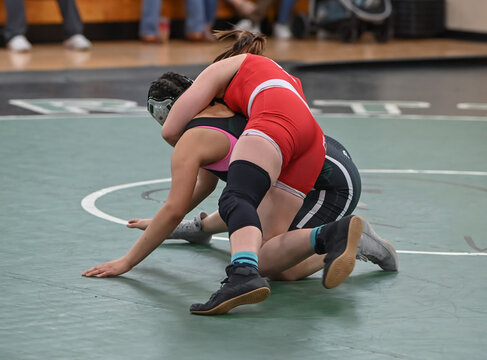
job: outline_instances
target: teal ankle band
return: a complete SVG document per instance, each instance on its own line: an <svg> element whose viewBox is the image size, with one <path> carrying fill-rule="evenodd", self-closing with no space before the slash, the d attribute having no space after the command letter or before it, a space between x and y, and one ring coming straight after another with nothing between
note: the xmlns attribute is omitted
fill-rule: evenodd
<svg viewBox="0 0 487 360"><path fill-rule="evenodd" d="M314 249L316 245L316 238L318 233L321 228L321 226L319 227L313 228L310 234L310 240L312 248Z"/></svg>
<svg viewBox="0 0 487 360"><path fill-rule="evenodd" d="M257 254L254 253L249 251L242 251L234 254L231 259L231 263L234 264L247 264L249 265L257 268L258 264L258 258Z"/></svg>

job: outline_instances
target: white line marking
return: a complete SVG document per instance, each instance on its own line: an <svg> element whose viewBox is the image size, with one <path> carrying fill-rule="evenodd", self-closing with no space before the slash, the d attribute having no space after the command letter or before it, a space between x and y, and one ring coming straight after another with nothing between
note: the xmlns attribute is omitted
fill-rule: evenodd
<svg viewBox="0 0 487 360"><path fill-rule="evenodd" d="M62 114L66 115L73 114L88 114L92 111L98 111L115 113L140 112L146 113L145 107L139 107L136 101L132 101L119 99L99 98L42 98L40 99L13 99L9 100L9 104L33 111L45 115Z"/></svg>
<svg viewBox="0 0 487 360"><path fill-rule="evenodd" d="M468 252L441 252L421 251L401 250L397 250L397 253L408 254L430 255L453 256L487 256L487 253L483 252L472 253Z"/></svg>
<svg viewBox="0 0 487 360"><path fill-rule="evenodd" d="M126 224L127 220L120 219L107 214L98 209L95 204L97 199L109 193L116 191L133 187L155 184L157 183L170 182L172 178L167 178L161 179L129 183L105 188L88 195L82 200L81 205L86 211L98 217L114 222L122 224ZM487 176L487 172L479 171L464 171L442 170L427 170L405 169L361 169L359 173L378 174L418 174L441 175L456 175L479 176Z"/></svg>
<svg viewBox="0 0 487 360"><path fill-rule="evenodd" d="M53 112L46 109L36 105L20 99L16 100L17 99L11 99L13 100L9 100L9 104L23 108L34 112L39 113L46 115L49 115Z"/></svg>
<svg viewBox="0 0 487 360"><path fill-rule="evenodd" d="M89 213L100 218L123 225L127 224L128 220L124 220L110 215L100 210L96 206L96 200L105 195L112 192L120 190L134 187L166 182L170 182L172 178L163 178L165 179L160 179L145 181L131 183L119 185L108 187L92 193L82 199L81 204L82 208Z"/></svg>
<svg viewBox="0 0 487 360"><path fill-rule="evenodd" d="M458 109L467 110L487 110L487 103L460 103L456 105Z"/></svg>
<svg viewBox="0 0 487 360"><path fill-rule="evenodd" d="M400 254L405 254L426 255L451 256L487 256L487 253L483 252L474 253L468 252L445 252L425 251L403 250L397 250L396 252ZM224 241L228 241L230 240L226 237L213 236L212 239L215 240Z"/></svg>
<svg viewBox="0 0 487 360"><path fill-rule="evenodd" d="M336 118L353 120L360 119L369 119L392 120L410 120L415 121L419 120L450 121L460 121L483 122L487 122L487 116L465 116L457 115L459 116L451 115L415 115L403 114L399 115L387 114L359 114L327 113L323 113L316 109L317 108L312 108L312 114L320 118Z"/></svg>
<svg viewBox="0 0 487 360"><path fill-rule="evenodd" d="M98 209L95 203L101 197L109 193L120 190L134 187L154 184L159 183L170 182L172 178L162 178L164 179L159 179L123 184L105 188L92 193L83 198L81 202L82 208L89 213L97 217L119 224L126 225L128 221L110 215ZM412 169L402 170L372 169L363 169L359 172L366 173L415 174L466 175L474 175L487 176L487 172L461 171L433 170L416 170ZM397 253L404 254L429 255L452 256L487 256L487 253L455 252L441 252L425 251L403 250L397 250ZM212 239L222 241L229 241L228 237L213 236Z"/></svg>
<svg viewBox="0 0 487 360"><path fill-rule="evenodd" d="M150 118L150 115L147 113L131 113L117 114L63 114L41 115L16 115L0 116L0 121L11 121L40 120L54 120L58 119L69 120L76 120L85 119L90 120L103 119L124 118L122 119L131 118Z"/></svg>
<svg viewBox="0 0 487 360"><path fill-rule="evenodd" d="M335 118L355 120L358 119L370 119L393 120L410 120L414 121L419 120L449 121L482 122L487 122L487 116L435 115L413 115L403 114L399 115L389 114L360 114L326 113L322 113L320 109L312 108L312 113L321 118ZM72 119L76 120L85 119L98 119L125 118L129 117L131 118L148 117L149 115L145 113L133 112L127 112L129 113L117 114L61 114L39 115L8 115L0 116L0 121L29 120L51 120L60 118L63 119Z"/></svg>
<svg viewBox="0 0 487 360"><path fill-rule="evenodd" d="M355 104L366 105L375 105L384 106L390 104L402 107L409 108L430 108L430 102L414 101L397 101L391 100L387 101L375 100L335 100L331 99L327 100L322 100L318 99L313 101L313 105L324 106L350 106Z"/></svg>
<svg viewBox="0 0 487 360"><path fill-rule="evenodd" d="M487 176L487 172L483 171L465 171L443 170L426 170L404 169L363 169L358 171L361 173L388 174L418 174L441 175L457 175L478 176Z"/></svg>

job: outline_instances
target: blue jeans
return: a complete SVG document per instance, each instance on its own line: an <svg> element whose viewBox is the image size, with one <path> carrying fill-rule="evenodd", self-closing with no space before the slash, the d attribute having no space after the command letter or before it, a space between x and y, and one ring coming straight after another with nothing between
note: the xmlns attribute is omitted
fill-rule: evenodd
<svg viewBox="0 0 487 360"><path fill-rule="evenodd" d="M142 5L142 12L139 27L139 35L158 35L159 31L159 22L161 14L162 0L143 0Z"/></svg>
<svg viewBox="0 0 487 360"><path fill-rule="evenodd" d="M25 35L27 28L27 24L25 10L25 5L23 0L4 0L7 14L7 20L4 27L4 37L6 41L10 40L13 37L19 35ZM68 39L71 36L83 33L83 24L79 14L75 0L58 0L58 4L64 21L65 34Z"/></svg>
<svg viewBox="0 0 487 360"><path fill-rule="evenodd" d="M205 29L207 25L212 26L215 20L218 3L218 0L186 0L186 18L185 27L186 33L202 33Z"/></svg>
<svg viewBox="0 0 487 360"><path fill-rule="evenodd" d="M277 23L282 24L288 24L290 19L290 15L297 0L282 0L280 5L278 14L277 19Z"/></svg>

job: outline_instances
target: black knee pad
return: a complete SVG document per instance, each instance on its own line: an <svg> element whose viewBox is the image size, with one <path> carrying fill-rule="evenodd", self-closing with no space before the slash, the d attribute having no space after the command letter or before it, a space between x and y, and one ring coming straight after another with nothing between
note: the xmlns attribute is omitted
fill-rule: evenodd
<svg viewBox="0 0 487 360"><path fill-rule="evenodd" d="M222 193L219 200L219 211L220 215L227 225L230 236L235 231L246 226L254 226L262 230L259 218L256 210L271 185L269 175L265 170L251 162L243 160L238 160L231 163L229 167L227 179L227 184Z"/></svg>

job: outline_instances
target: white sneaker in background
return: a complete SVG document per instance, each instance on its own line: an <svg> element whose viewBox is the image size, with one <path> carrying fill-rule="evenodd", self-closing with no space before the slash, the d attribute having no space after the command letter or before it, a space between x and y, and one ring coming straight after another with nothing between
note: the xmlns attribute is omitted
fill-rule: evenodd
<svg viewBox="0 0 487 360"><path fill-rule="evenodd" d="M261 33L261 30L259 25L254 25L251 20L247 19L242 19L235 24L234 29L237 30L245 30L254 33Z"/></svg>
<svg viewBox="0 0 487 360"><path fill-rule="evenodd" d="M278 39L289 39L293 36L292 35L289 25L285 24L283 24L275 23L273 29L273 36Z"/></svg>
<svg viewBox="0 0 487 360"><path fill-rule="evenodd" d="M240 17L248 17L255 11L257 7L257 3L247 0L228 0L229 3L233 6L237 13Z"/></svg>
<svg viewBox="0 0 487 360"><path fill-rule="evenodd" d="M72 36L66 40L63 43L66 48L73 50L77 50L81 51L90 49L92 45L91 43L84 35L80 34L77 34Z"/></svg>
<svg viewBox="0 0 487 360"><path fill-rule="evenodd" d="M7 42L7 48L12 51L19 52L26 52L31 50L32 46L30 42L28 41L24 35L16 35Z"/></svg>

